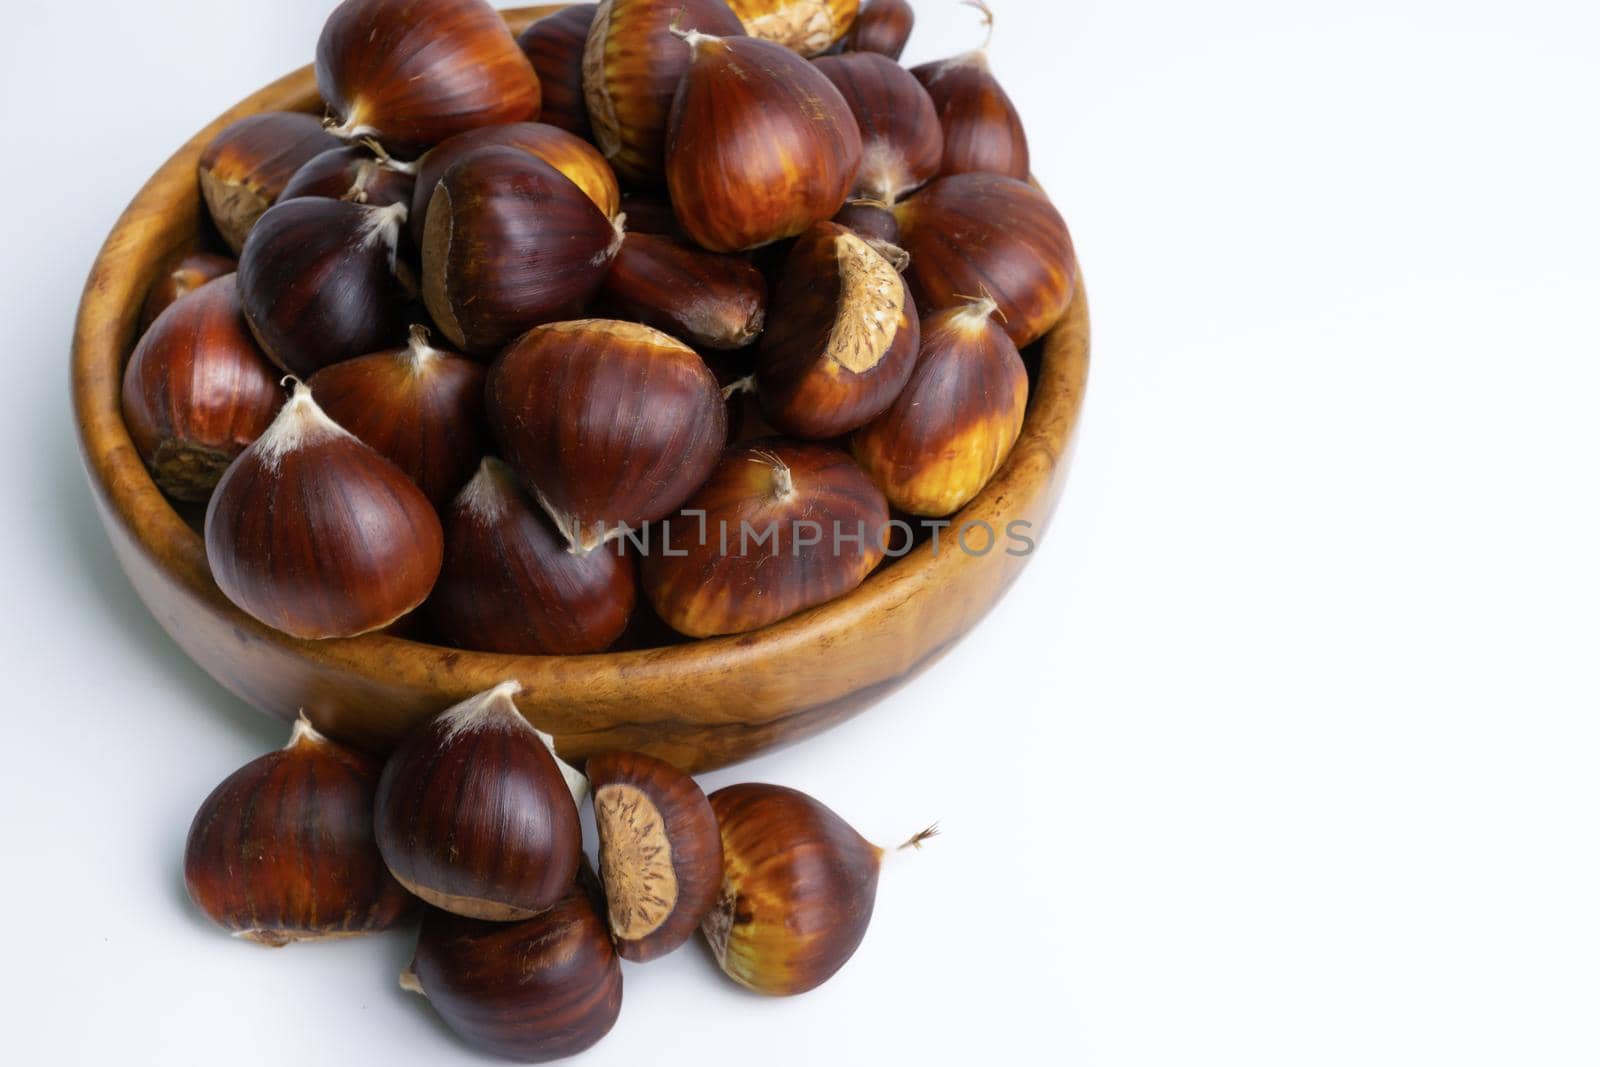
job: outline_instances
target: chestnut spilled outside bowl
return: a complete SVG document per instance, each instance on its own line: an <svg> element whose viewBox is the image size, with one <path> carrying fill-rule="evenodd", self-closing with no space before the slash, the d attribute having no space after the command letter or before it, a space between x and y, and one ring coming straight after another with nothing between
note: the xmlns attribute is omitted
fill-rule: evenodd
<svg viewBox="0 0 1600 1067"><path fill-rule="evenodd" d="M1063 488L1088 369L1088 312L1081 286L1066 316L1043 340L1025 426L1008 460L981 494L951 520L953 530L977 522L1000 533L999 543L983 555L952 549L948 532L937 554L929 543L882 567L852 594L757 632L652 649L583 656L509 656L448 649L381 634L318 642L299 641L271 630L231 605L211 579L202 540L157 488L130 439L120 408L122 370L135 342L142 301L166 263L195 245L204 223L196 166L201 150L225 124L267 110L322 111L309 66L263 89L228 111L177 152L140 191L113 229L87 280L73 343L71 382L83 457L101 515L121 565L157 620L199 665L247 703L290 722L303 707L324 733L365 747L387 749L421 719L510 678L522 683L517 706L540 728L554 734L563 753L576 760L603 749L641 750L693 771L712 769L815 733L876 701L939 657L983 617L1021 573L1029 557L1008 554L1004 531L1013 522L1028 522L1037 541ZM505 12L516 31L555 7ZM973 548L982 548L987 535L974 532Z"/></svg>

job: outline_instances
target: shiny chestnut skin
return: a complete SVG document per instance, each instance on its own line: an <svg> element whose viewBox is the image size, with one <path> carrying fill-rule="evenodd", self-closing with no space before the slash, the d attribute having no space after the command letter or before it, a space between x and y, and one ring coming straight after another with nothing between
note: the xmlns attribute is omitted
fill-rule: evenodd
<svg viewBox="0 0 1600 1067"><path fill-rule="evenodd" d="M768 439L730 448L707 482L661 530L642 564L642 582L651 604L664 621L688 637L706 637L752 631L844 595L857 587L884 558L884 533L890 517L884 495L846 453L832 446Z"/></svg>
<svg viewBox="0 0 1600 1067"><path fill-rule="evenodd" d="M207 283L237 270L237 262L229 257L206 252L192 251L181 256L151 287L142 306L139 329L141 335L148 330L160 313L181 297Z"/></svg>
<svg viewBox="0 0 1600 1067"><path fill-rule="evenodd" d="M853 195L890 205L939 175L944 156L944 140L934 103L920 83L893 60L873 53L864 52L820 57L813 64L834 84L846 101L858 124L863 145L862 160Z"/></svg>
<svg viewBox="0 0 1600 1067"><path fill-rule="evenodd" d="M740 18L748 35L774 42L806 57L817 56L828 50L845 35L856 18L860 0L728 0L729 6Z"/></svg>
<svg viewBox="0 0 1600 1067"><path fill-rule="evenodd" d="M765 320L767 285L762 272L745 258L705 252L669 238L639 233L627 234L601 290L601 299L608 311L621 318L652 326L698 347L716 350L733 350L746 347L760 336Z"/></svg>
<svg viewBox="0 0 1600 1067"><path fill-rule="evenodd" d="M511 345L491 370L487 393L490 427L503 455L576 551L587 551L674 511L707 479L727 439L726 412L720 387L709 368L691 348L661 332L635 323L599 319L556 323L533 329Z"/></svg>
<svg viewBox="0 0 1600 1067"><path fill-rule="evenodd" d="M276 202L286 184L300 167L321 152L340 146L339 140L327 132L315 116L294 112L268 112L241 118L223 129L202 152L198 166L200 187L212 219L227 246L237 255L256 221Z"/></svg>
<svg viewBox="0 0 1600 1067"><path fill-rule="evenodd" d="M742 23L723 0L601 0L592 22L583 60L584 93L595 143L620 177L631 186L651 187L663 184L668 124L675 94L690 64L689 51L671 31L673 27L723 36L744 34Z"/></svg>
<svg viewBox="0 0 1600 1067"><path fill-rule="evenodd" d="M919 308L924 315L988 295L997 302L1006 330L1020 350L1037 341L1057 323L1070 304L1077 286L1077 264L1071 238L1063 218L1041 190L1018 181L990 174L967 174L939 179L895 208L905 251L911 255L907 278Z"/></svg>
<svg viewBox="0 0 1600 1067"><path fill-rule="evenodd" d="M757 391L767 421L786 434L817 440L835 438L863 425L887 409L907 382L918 354L920 333L917 311L904 280L891 263L859 235L827 221L810 228L792 247L771 307L770 324L757 349L756 370Z"/></svg>
<svg viewBox="0 0 1600 1067"><path fill-rule="evenodd" d="M455 647L508 654L572 655L604 651L628 628L637 596L636 569L632 559L614 550L575 555L538 506L522 492L513 471L497 458L486 457L473 478L444 513L445 553L443 569L426 608L439 636Z"/></svg>
<svg viewBox="0 0 1600 1067"><path fill-rule="evenodd" d="M279 198L285 200L307 196L347 200L359 204L378 207L400 204L411 205L415 179L392 162L377 156L365 146L345 145L321 153L305 163L290 179Z"/></svg>
<svg viewBox="0 0 1600 1067"><path fill-rule="evenodd" d="M915 14L908 0L865 0L844 41L846 51L878 53L894 60L899 60L914 28Z"/></svg>
<svg viewBox="0 0 1600 1067"><path fill-rule="evenodd" d="M584 767L591 784L600 851L600 876L605 892L608 925L619 956L634 962L646 962L671 952L690 938L716 902L722 882L722 848L716 818L705 795L691 777L666 762L640 753L609 751L591 756Z"/></svg>
<svg viewBox="0 0 1600 1067"><path fill-rule="evenodd" d="M418 904L388 873L373 841L371 810L380 763L368 756L322 737L302 713L285 748L252 760L218 785L197 810L185 846L184 877L190 899L213 921L242 938L276 948L295 941L347 937L387 929L407 917Z"/></svg>
<svg viewBox="0 0 1600 1067"><path fill-rule="evenodd" d="M422 246L423 296L432 319L453 343L476 355L492 354L535 325L571 317L596 294L621 241L621 232L577 185L544 160L512 147L484 147L471 152L448 167L432 194Z"/></svg>
<svg viewBox="0 0 1600 1067"><path fill-rule="evenodd" d="M542 98L540 121L565 130L587 141L593 140L583 88L583 54L597 8L597 4L585 3L567 6L530 24L517 38L518 43L534 68L541 86Z"/></svg>
<svg viewBox="0 0 1600 1067"><path fill-rule="evenodd" d="M900 234L897 220L892 210L885 204L864 199L848 201L833 218L833 222L855 232L866 240L899 247Z"/></svg>
<svg viewBox="0 0 1600 1067"><path fill-rule="evenodd" d="M343 0L328 17L317 43L315 67L317 86L337 123L332 132L349 139L375 138L390 152L407 158L468 128L534 119L540 108L540 85L532 67L494 7L482 0Z"/></svg>
<svg viewBox="0 0 1600 1067"><path fill-rule="evenodd" d="M175 500L205 501L231 462L270 426L283 400L278 374L253 340L241 314L234 275L226 275L177 299L138 341L125 369L122 387L122 411L129 435L160 489Z"/></svg>
<svg viewBox="0 0 1600 1067"><path fill-rule="evenodd" d="M387 866L401 884L429 904L462 916L504 923L527 918L560 901L572 885L580 860L581 834L577 807L562 770L545 739L518 711L512 698L521 687L511 681L460 703L420 725L390 756L379 781L375 804L376 840Z"/></svg>
<svg viewBox="0 0 1600 1067"><path fill-rule="evenodd" d="M1025 181L1030 177L1030 155L1026 133L1013 102L990 70L986 53L981 50L951 59L914 67L910 73L924 85L936 108L945 139L941 174L994 173Z"/></svg>

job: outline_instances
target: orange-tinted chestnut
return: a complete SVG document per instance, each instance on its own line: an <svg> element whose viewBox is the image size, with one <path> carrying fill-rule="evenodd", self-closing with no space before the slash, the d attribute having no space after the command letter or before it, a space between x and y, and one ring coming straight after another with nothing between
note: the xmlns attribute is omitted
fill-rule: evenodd
<svg viewBox="0 0 1600 1067"><path fill-rule="evenodd" d="M704 794L691 777L666 762L643 754L612 751L593 755L584 766L591 785L599 843L600 874L607 906L607 921L619 955L641 963L665 955L688 940L716 903L722 880L722 849L716 819Z"/></svg>
<svg viewBox="0 0 1600 1067"><path fill-rule="evenodd" d="M588 141L593 139L583 88L583 57L590 28L597 10L597 4L586 3L567 6L530 24L518 37L518 43L534 68L541 86L542 96L541 121L565 130Z"/></svg>
<svg viewBox="0 0 1600 1067"><path fill-rule="evenodd" d="M204 149L198 165L200 187L210 215L224 241L237 255L255 223L277 199L296 171L314 156L340 145L338 139L324 130L320 121L312 115L289 112L269 112L241 118L223 129Z"/></svg>
<svg viewBox="0 0 1600 1067"><path fill-rule="evenodd" d="M279 199L284 200L307 196L347 200L358 204L381 207L397 204L411 205L415 181L407 167L375 154L366 146L346 145L320 153L298 169L285 187Z"/></svg>
<svg viewBox="0 0 1600 1067"><path fill-rule="evenodd" d="M637 186L656 186L663 183L668 122L674 95L690 64L689 50L671 33L672 26L724 36L744 34L741 22L722 0L601 0L591 25L583 62L584 91L595 143L625 182Z"/></svg>
<svg viewBox="0 0 1600 1067"><path fill-rule="evenodd" d="M827 221L808 230L791 249L771 308L771 324L760 340L756 366L758 393L767 421L786 434L819 440L837 437L861 426L885 411L906 384L917 356L920 330L916 308L905 282L892 263L858 234Z"/></svg>
<svg viewBox="0 0 1600 1067"><path fill-rule="evenodd" d="M768 289L762 271L742 257L705 252L669 238L639 233L628 233L600 292L607 309L618 317L650 325L701 348L732 350L748 346L762 333Z"/></svg>
<svg viewBox="0 0 1600 1067"><path fill-rule="evenodd" d="M908 0L865 0L844 41L846 51L878 53L895 60L900 58L914 28L915 14Z"/></svg>
<svg viewBox="0 0 1600 1067"><path fill-rule="evenodd" d="M495 9L483 0L344 0L327 18L316 46L316 83L335 120L334 134L350 139L372 138L406 158L467 129L536 118L540 104L540 85L532 67Z"/></svg>
<svg viewBox="0 0 1600 1067"><path fill-rule="evenodd" d="M674 511L701 485L715 464L726 440L726 413L720 387L703 360L688 346L650 327L613 320L582 320L544 325L519 338L492 368L487 391L490 426L505 458L575 550L587 552Z"/></svg>
<svg viewBox="0 0 1600 1067"><path fill-rule="evenodd" d="M754 248L801 233L813 223L829 219L842 207L853 185L862 159L861 133L842 95L816 67L783 46L751 37L718 37L686 30L683 39L693 58L675 97L670 118L666 174L674 209L683 228L701 246L721 253Z"/></svg>
<svg viewBox="0 0 1600 1067"><path fill-rule="evenodd" d="M889 410L854 435L853 449L858 461L885 493L893 507L913 515L937 517L953 514L977 495L1007 458L1023 426L1028 394L1027 373L1014 344L994 319L995 302L982 298L966 306L935 313L923 321L921 353L910 380Z"/></svg>
<svg viewBox="0 0 1600 1067"><path fill-rule="evenodd" d="M182 296L213 280L236 271L237 262L227 256L195 251L184 254L164 273L155 282L147 294L141 312L139 330L141 334L148 330L159 314Z"/></svg>
<svg viewBox="0 0 1600 1067"><path fill-rule="evenodd" d="M627 629L638 593L633 560L615 550L576 555L538 507L521 491L514 473L502 461L489 456L444 515L446 559L427 608L438 634L455 647L508 654L567 655L604 651Z"/></svg>
<svg viewBox="0 0 1600 1067"><path fill-rule="evenodd" d="M884 557L884 535L890 517L884 495L846 453L831 446L770 439L730 448L706 483L663 530L643 561L642 580L652 606L664 621L686 636L703 637L752 631L855 590Z"/></svg>
<svg viewBox="0 0 1600 1067"><path fill-rule="evenodd" d="M863 145L861 164L853 195L890 205L939 175L944 154L944 142L938 116L927 92L915 78L891 59L868 52L819 57L813 64L839 89L857 121Z"/></svg>
<svg viewBox="0 0 1600 1067"><path fill-rule="evenodd" d="M189 828L183 873L190 898L211 920L242 938L275 948L296 941L347 937L386 929L410 914L416 903L388 873L373 840L372 809L379 762L321 736L302 713L285 748L250 762L223 781L203 802Z"/></svg>
<svg viewBox="0 0 1600 1067"><path fill-rule="evenodd" d="M742 22L749 35L779 44L807 57L821 55L844 36L857 16L860 0L728 0L729 5Z"/></svg>
<svg viewBox="0 0 1600 1067"><path fill-rule="evenodd" d="M1030 154L1025 130L1013 102L990 70L986 42L983 48L949 59L920 65L910 71L927 90L935 106L944 135L944 158L940 173L947 175L967 173L995 173L1026 181L1030 176ZM993 18L986 4L980 0L969 1L983 13L992 36Z"/></svg>
<svg viewBox="0 0 1600 1067"><path fill-rule="evenodd" d="M317 405L308 387L300 382L269 428L234 461L216 487L207 509L204 532L207 557L215 582L232 603L262 622L292 636L308 639L354 636L386 627L422 603L438 575L442 558L442 534L437 516L425 496L401 470L331 420Z"/></svg>
<svg viewBox="0 0 1600 1067"><path fill-rule="evenodd" d="M974 297L989 295L997 302L1006 330L1020 350L1040 338L1065 314L1077 285L1077 266L1071 238L1060 214L1041 190L1022 182L990 174L967 174L939 179L895 208L904 248L911 258L907 278L922 314L966 304Z"/></svg>
<svg viewBox="0 0 1600 1067"><path fill-rule="evenodd" d="M544 160L512 147L485 147L465 155L448 168L432 193L422 245L423 298L434 321L451 341L476 354L491 354L535 325L572 316L596 294L621 243L621 231L579 187Z"/></svg>
<svg viewBox="0 0 1600 1067"><path fill-rule="evenodd" d="M431 905L466 917L498 921L523 920L556 903L569 891L579 866L581 841L578 812L572 789L547 736L540 733L518 711L513 699L521 686L510 681L460 703L422 724L391 754L379 781L375 804L376 841L386 864L402 885Z"/></svg>

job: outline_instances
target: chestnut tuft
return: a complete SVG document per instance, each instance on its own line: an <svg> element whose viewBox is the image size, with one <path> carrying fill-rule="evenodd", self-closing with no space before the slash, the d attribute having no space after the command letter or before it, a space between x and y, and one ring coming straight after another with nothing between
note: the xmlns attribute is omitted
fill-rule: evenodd
<svg viewBox="0 0 1600 1067"><path fill-rule="evenodd" d="M223 129L205 148L198 163L199 183L209 213L225 243L238 255L255 222L274 204L295 172L313 157L340 144L314 116L293 112L269 112L241 118Z"/></svg>
<svg viewBox="0 0 1600 1067"><path fill-rule="evenodd" d="M349 937L389 928L406 917L417 904L388 873L373 840L372 805L380 764L366 755L330 741L315 730L302 712L284 749L255 759L225 779L203 802L193 820L185 848L184 877L190 899L212 920L241 938L276 948L297 941Z"/></svg>
<svg viewBox="0 0 1600 1067"><path fill-rule="evenodd" d="M141 312L139 330L141 335L148 330L160 313L184 295L215 279L236 272L237 262L228 257L204 252L188 252L180 257L170 268L157 279L147 294Z"/></svg>
<svg viewBox="0 0 1600 1067"><path fill-rule="evenodd" d="M877 53L899 61L914 27L915 14L908 0L865 0L844 42L847 51Z"/></svg>
<svg viewBox="0 0 1600 1067"><path fill-rule="evenodd" d="M366 146L347 145L320 153L297 170L280 195L280 201L301 197L318 197L347 200L354 203L382 208L394 204L411 204L415 182L409 167L377 155Z"/></svg>
<svg viewBox="0 0 1600 1067"><path fill-rule="evenodd" d="M728 0L729 6L740 18L748 35L777 43L808 58L824 53L844 36L856 18L860 0Z"/></svg>
<svg viewBox="0 0 1600 1067"><path fill-rule="evenodd" d="M767 287L763 273L745 258L708 253L668 238L632 232L626 236L600 293L607 308L619 317L657 328L702 348L729 350L744 348L760 337L765 318Z"/></svg>
<svg viewBox="0 0 1600 1067"><path fill-rule="evenodd" d="M944 135L944 156L940 174L994 173L1025 181L1030 177L1030 155L1026 133L1015 106L989 68L986 43L977 50L950 59L919 65L910 72L923 85L934 103ZM994 18L984 0L964 0L981 11L992 38Z"/></svg>
<svg viewBox="0 0 1600 1067"><path fill-rule="evenodd" d="M572 4L531 23L518 37L518 43L534 68L541 86L542 98L540 121L557 127L589 141L593 140L583 86L583 57L587 40L597 9L595 3Z"/></svg>
<svg viewBox="0 0 1600 1067"><path fill-rule="evenodd" d="M853 195L890 205L939 175L944 153L944 143L937 113L927 92L917 80L891 59L870 52L819 57L813 64L837 87L857 121L863 144L862 160Z"/></svg>

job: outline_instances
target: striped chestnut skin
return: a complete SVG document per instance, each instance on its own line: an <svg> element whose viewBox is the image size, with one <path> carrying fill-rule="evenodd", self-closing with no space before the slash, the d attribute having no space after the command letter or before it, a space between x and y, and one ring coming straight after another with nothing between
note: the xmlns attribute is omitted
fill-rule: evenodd
<svg viewBox="0 0 1600 1067"><path fill-rule="evenodd" d="M845 451L827 445L766 439L730 448L706 483L658 533L642 563L642 583L656 613L678 632L697 638L753 631L853 591L882 562L889 515L885 497Z"/></svg>
<svg viewBox="0 0 1600 1067"><path fill-rule="evenodd" d="M390 161L377 156L365 146L347 145L320 153L297 170L280 195L280 201L307 196L347 200L358 204L381 207L397 204L411 205L415 181L411 175Z"/></svg>
<svg viewBox="0 0 1600 1067"><path fill-rule="evenodd" d="M993 320L994 302L986 299L934 314L923 321L921 353L908 384L887 412L853 435L854 456L898 510L917 516L940 517L953 514L977 495L1006 460L1023 426L1028 395L1028 379L1021 357L1006 332Z"/></svg>
<svg viewBox="0 0 1600 1067"><path fill-rule="evenodd" d="M1013 102L990 70L986 52L982 50L913 68L910 73L925 87L937 111L944 138L944 155L940 174L947 175L970 173L993 173L1025 181L1030 177L1030 155L1026 132Z"/></svg>
<svg viewBox="0 0 1600 1067"><path fill-rule="evenodd" d="M745 258L710 253L669 238L639 233L627 234L601 290L601 299L608 311L621 319L639 322L678 337L701 349L734 350L746 347L760 337L765 321L768 288L762 272Z"/></svg>
<svg viewBox="0 0 1600 1067"><path fill-rule="evenodd" d="M587 141L593 140L583 85L583 57L589 32L597 10L597 4L572 4L533 22L517 37L518 43L534 68L541 86L542 98L540 121L565 130Z"/></svg>
<svg viewBox="0 0 1600 1067"><path fill-rule="evenodd" d="M646 326L614 320L589 319L545 325L520 337L491 369L487 392L490 429L504 457L576 552L588 552L675 511L708 478L727 440L727 414L719 383L701 358L684 343Z"/></svg>
<svg viewBox="0 0 1600 1067"><path fill-rule="evenodd" d="M198 166L200 188L211 217L225 243L237 255L257 220L276 202L287 183L301 166L323 151L340 146L340 141L326 130L315 116L294 112L268 112L239 119L222 130L202 152Z"/></svg>
<svg viewBox="0 0 1600 1067"><path fill-rule="evenodd" d="M631 558L613 550L577 555L519 486L514 472L500 460L486 456L473 478L444 513L445 551L443 570L426 607L437 632L446 642L460 648L509 654L570 655L599 652L611 646L627 628L637 599L636 568Z"/></svg>
<svg viewBox="0 0 1600 1067"><path fill-rule="evenodd" d="M861 0L728 0L730 8L739 16L748 35L778 43L805 57L821 55L846 35L857 15Z"/></svg>
<svg viewBox="0 0 1600 1067"><path fill-rule="evenodd" d="M375 138L390 152L407 158L466 129L537 118L540 107L540 84L529 62L495 9L483 0L343 0L325 22L316 48L315 71L317 85L336 122L333 133L351 140Z"/></svg>
<svg viewBox="0 0 1600 1067"><path fill-rule="evenodd" d="M348 937L386 929L405 919L418 904L389 874L373 840L372 805L380 764L369 756L324 738L302 713L285 748L250 762L223 781L202 803L191 825L185 849L184 876L189 898L213 921L244 939L275 948L297 941Z"/></svg>
<svg viewBox="0 0 1600 1067"><path fill-rule="evenodd" d="M470 918L501 922L523 920L558 902L571 888L580 862L581 836L577 804L547 739L521 716L512 699L520 687L511 681L449 708L414 730L390 756L379 780L374 809L376 841L389 870L406 889L435 907Z"/></svg>
<svg viewBox="0 0 1600 1067"><path fill-rule="evenodd" d="M235 276L229 274L180 297L163 312L136 345L123 374L122 411L129 435L160 489L175 500L206 501L230 463L270 426L284 398L276 371L257 346L244 321L239 303Z"/></svg>
<svg viewBox="0 0 1600 1067"><path fill-rule="evenodd" d="M899 60L914 28L915 14L908 0L865 0L844 41L846 51L878 53L894 60Z"/></svg>
<svg viewBox="0 0 1600 1067"><path fill-rule="evenodd" d="M485 922L430 909L424 917L414 958L401 979L401 987L424 995L446 1024L468 1045L485 1052L521 1062L545 1062L579 1054L610 1032L620 1013L623 987L622 970L604 924L588 891L573 885L558 903L525 921L510 923Z"/></svg>
<svg viewBox="0 0 1600 1067"><path fill-rule="evenodd" d="M722 848L716 818L705 795L691 777L663 760L637 753L610 751L591 756L584 767L591 784L599 844L600 872L607 908L607 922L619 956L634 962L646 962L669 953L691 938L716 902L722 882Z"/></svg>
<svg viewBox="0 0 1600 1067"><path fill-rule="evenodd" d="M839 212L854 184L862 159L862 136L843 96L817 68L783 46L750 37L716 37L690 31L685 38L693 58L673 101L666 155L667 182L678 220L694 241L710 251L731 252L756 248L800 233Z"/></svg>
<svg viewBox="0 0 1600 1067"><path fill-rule="evenodd" d="M901 275L883 255L859 235L827 221L808 230L791 249L772 303L771 325L761 338L756 359L757 392L767 421L785 434L816 440L832 439L858 428L885 411L904 387L916 360L920 342L920 329L916 306Z"/></svg>
<svg viewBox="0 0 1600 1067"><path fill-rule="evenodd" d="M913 76L891 59L868 52L819 57L813 64L834 84L846 101L858 124L863 145L862 159L852 196L890 205L939 175L944 156L944 140L937 114L929 94Z"/></svg>
<svg viewBox="0 0 1600 1067"><path fill-rule="evenodd" d="M743 25L723 0L601 0L592 22L583 57L584 92L595 143L625 183L641 187L661 186L665 179L665 155L669 118L676 92L691 62L688 48L670 31L674 27L722 36L743 35Z"/></svg>
<svg viewBox="0 0 1600 1067"><path fill-rule="evenodd" d="M148 330L160 313L181 297L207 283L237 270L237 262L229 257L206 252L192 251L181 256L151 287L142 306L139 329L141 335Z"/></svg>
<svg viewBox="0 0 1600 1067"><path fill-rule="evenodd" d="M1072 241L1064 220L1045 194L1031 185L998 175L970 174L941 178L896 207L902 246L911 258L906 278L923 315L967 303L974 297L989 295L997 302L1007 332L1020 350L1040 339L1059 321L1075 296L1078 272Z"/></svg>

